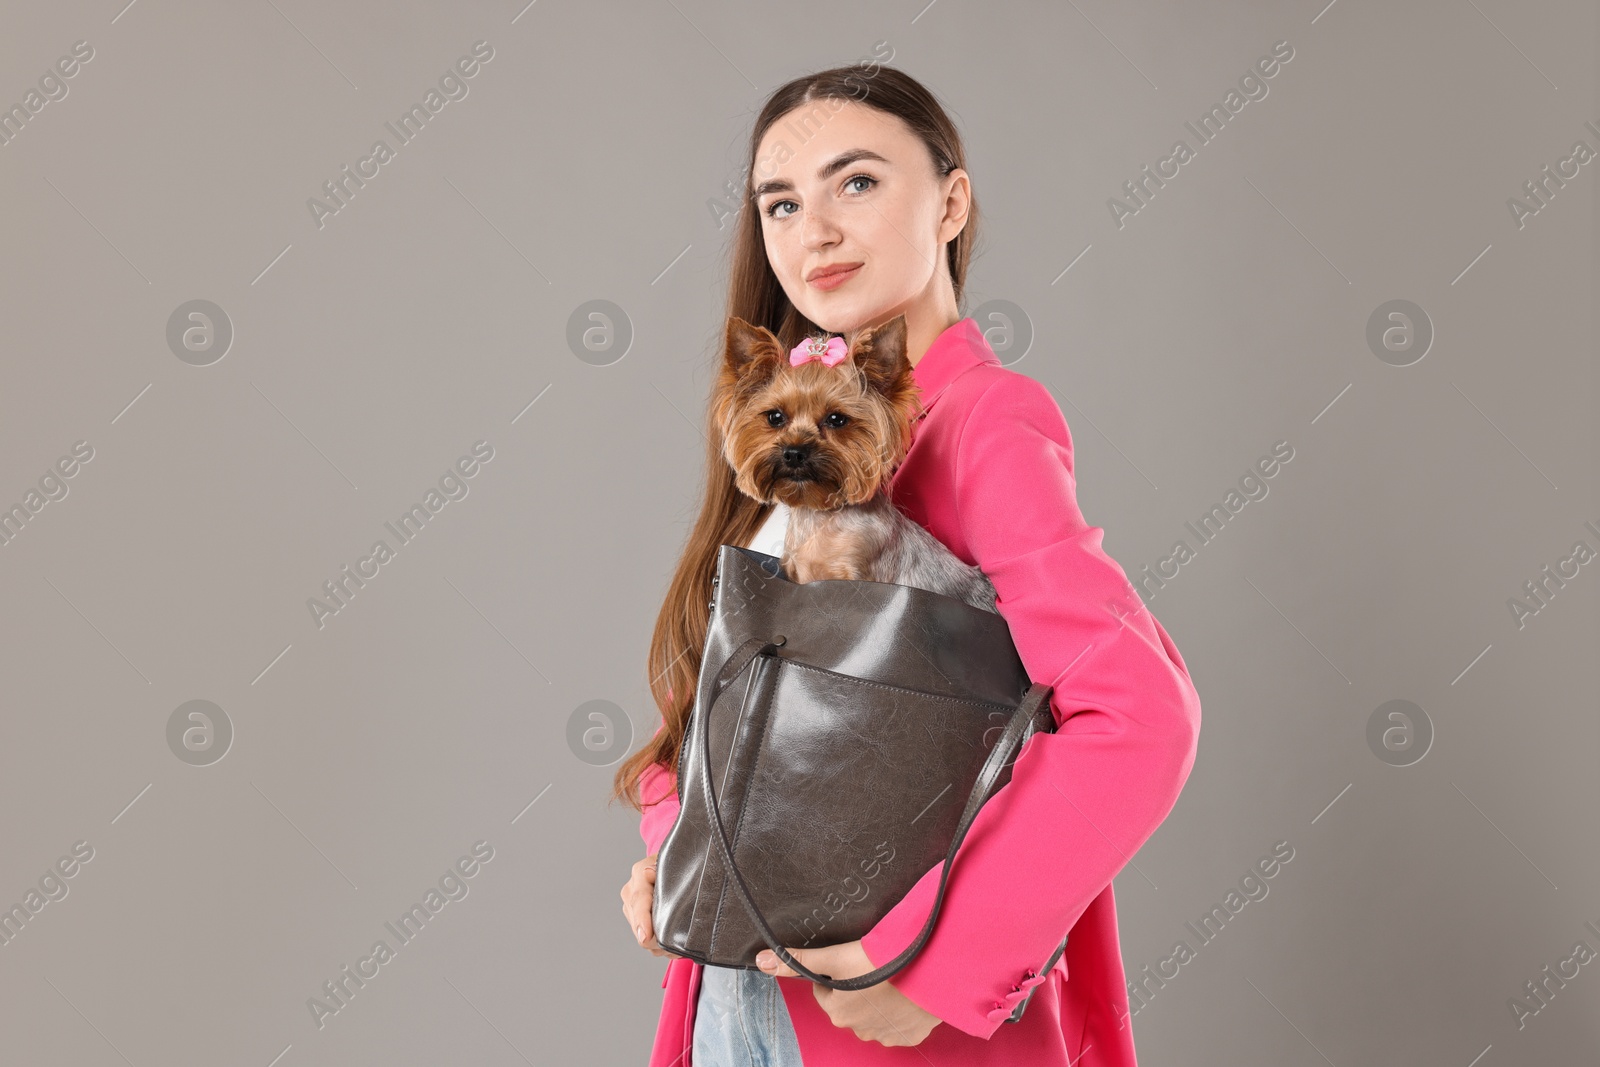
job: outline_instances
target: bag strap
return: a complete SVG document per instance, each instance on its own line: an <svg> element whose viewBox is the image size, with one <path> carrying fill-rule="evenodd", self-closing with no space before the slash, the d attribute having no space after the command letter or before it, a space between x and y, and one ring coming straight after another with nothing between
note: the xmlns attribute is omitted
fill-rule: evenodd
<svg viewBox="0 0 1600 1067"><path fill-rule="evenodd" d="M945 860L933 907L918 937L894 959L870 972L847 979L837 979L811 971L792 956L782 945L757 905L735 861L711 782L709 723L701 722L701 779L715 832L712 837L749 917L755 923L767 944L780 960L804 977L834 989L849 991L864 989L884 981L907 966L930 937L942 905L947 882L956 853L1003 768L1021 748L1026 730L1036 712L1049 698L1053 687L1036 683L1031 685L985 762L973 786ZM748 638L736 648L720 668L707 707L707 714L727 684L759 654L772 654L786 639L781 635L770 640L759 637ZM752 671L741 706L741 716L755 676Z"/></svg>

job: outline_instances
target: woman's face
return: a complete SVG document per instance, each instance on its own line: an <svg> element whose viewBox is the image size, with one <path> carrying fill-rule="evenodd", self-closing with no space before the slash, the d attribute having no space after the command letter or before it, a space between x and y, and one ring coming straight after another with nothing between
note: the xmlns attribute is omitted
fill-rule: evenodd
<svg viewBox="0 0 1600 1067"><path fill-rule="evenodd" d="M958 235L966 219L970 185L963 169L940 178L925 144L897 117L853 101L825 100L802 105L772 124L759 145L752 180L768 261L792 304L808 319L829 332L844 333L906 313L911 320L929 309L954 304L944 244ZM854 268L829 277L822 273L837 268Z"/></svg>

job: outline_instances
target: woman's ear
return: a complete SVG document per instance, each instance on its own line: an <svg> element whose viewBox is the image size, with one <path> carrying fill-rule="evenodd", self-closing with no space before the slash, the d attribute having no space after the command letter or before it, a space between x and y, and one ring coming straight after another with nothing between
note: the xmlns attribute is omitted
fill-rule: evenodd
<svg viewBox="0 0 1600 1067"><path fill-rule="evenodd" d="M940 225L939 240L941 244L955 239L965 227L970 214L972 198L970 178L965 170L957 168L943 179L950 186L946 192L944 211Z"/></svg>

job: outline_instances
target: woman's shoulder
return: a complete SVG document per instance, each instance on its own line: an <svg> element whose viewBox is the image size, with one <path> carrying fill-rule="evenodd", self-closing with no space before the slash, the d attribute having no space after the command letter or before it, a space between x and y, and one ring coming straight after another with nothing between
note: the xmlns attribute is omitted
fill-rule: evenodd
<svg viewBox="0 0 1600 1067"><path fill-rule="evenodd" d="M954 376L938 394L937 405L969 410L983 403L991 406L994 402L1023 398L1030 394L1049 396L1048 390L1040 381L1027 373L1002 364L993 357L974 361Z"/></svg>
<svg viewBox="0 0 1600 1067"><path fill-rule="evenodd" d="M1035 436L1042 435L1070 449L1071 438L1063 412L1054 395L1044 383L1028 374L996 363L981 363L955 379L940 400L941 405L949 402L957 416L959 439L966 442L975 435L982 437Z"/></svg>

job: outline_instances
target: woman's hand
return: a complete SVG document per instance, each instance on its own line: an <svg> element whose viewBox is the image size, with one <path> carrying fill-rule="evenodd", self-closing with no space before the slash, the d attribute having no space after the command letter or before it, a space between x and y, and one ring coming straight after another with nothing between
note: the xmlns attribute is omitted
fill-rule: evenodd
<svg viewBox="0 0 1600 1067"><path fill-rule="evenodd" d="M660 947L653 930L652 913L656 875L657 854L653 854L633 864L629 879L620 892L625 917L637 941L654 955L675 958L681 957Z"/></svg>
<svg viewBox="0 0 1600 1067"><path fill-rule="evenodd" d="M850 1029L862 1040L871 1040L887 1046L914 1046L922 1042L942 1020L921 1008L886 980L868 988L855 991L841 991L813 982L814 995L835 1026ZM837 979L855 977L875 969L858 940L827 947L803 949L785 947L786 951L811 971ZM757 955L756 963L764 973L778 976L801 977L768 949Z"/></svg>

